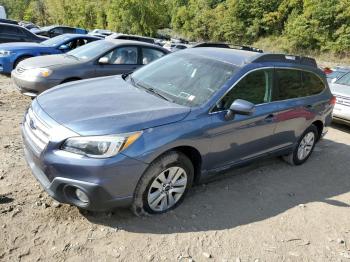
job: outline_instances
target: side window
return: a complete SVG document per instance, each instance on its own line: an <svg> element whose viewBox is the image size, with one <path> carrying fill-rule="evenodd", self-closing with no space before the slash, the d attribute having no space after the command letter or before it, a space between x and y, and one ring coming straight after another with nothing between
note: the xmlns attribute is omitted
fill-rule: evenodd
<svg viewBox="0 0 350 262"><path fill-rule="evenodd" d="M52 29L51 32L52 33L56 35L57 35L63 34L63 28L59 27Z"/></svg>
<svg viewBox="0 0 350 262"><path fill-rule="evenodd" d="M67 28L63 27L65 28L60 28L62 29L62 33L75 33L75 29L73 28Z"/></svg>
<svg viewBox="0 0 350 262"><path fill-rule="evenodd" d="M108 58L108 64L137 64L137 47L121 47L114 49L114 50L104 56Z"/></svg>
<svg viewBox="0 0 350 262"><path fill-rule="evenodd" d="M275 69L276 88L274 88L273 99L274 101L290 99L304 96L303 93L303 88L301 82L301 71L297 70L283 69Z"/></svg>
<svg viewBox="0 0 350 262"><path fill-rule="evenodd" d="M1 28L1 32L6 34L18 36L24 36L24 34L21 29L18 28L13 26L2 26Z"/></svg>
<svg viewBox="0 0 350 262"><path fill-rule="evenodd" d="M322 92L325 88L324 84L320 78L316 75L312 73L308 72L302 72L302 80L303 94L304 96L308 96L318 94Z"/></svg>
<svg viewBox="0 0 350 262"><path fill-rule="evenodd" d="M162 51L150 48L142 48L142 64L145 65L165 55Z"/></svg>
<svg viewBox="0 0 350 262"><path fill-rule="evenodd" d="M342 77L338 80L337 79L336 84L346 85L350 86L350 73L348 73Z"/></svg>
<svg viewBox="0 0 350 262"><path fill-rule="evenodd" d="M265 103L270 101L272 87L273 81L273 70L267 69L269 70L261 70L255 71L247 75L234 86L219 103L217 106L217 110L225 110L229 108L233 102L237 99L242 99L250 102L256 104L260 104Z"/></svg>
<svg viewBox="0 0 350 262"><path fill-rule="evenodd" d="M65 44L69 47L70 50L72 50L81 46L85 45L87 42L87 40L85 39L75 39Z"/></svg>

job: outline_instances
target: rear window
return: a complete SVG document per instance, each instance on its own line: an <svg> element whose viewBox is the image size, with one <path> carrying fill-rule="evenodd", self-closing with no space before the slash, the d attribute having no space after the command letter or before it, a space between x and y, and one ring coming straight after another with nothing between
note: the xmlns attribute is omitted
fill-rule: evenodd
<svg viewBox="0 0 350 262"><path fill-rule="evenodd" d="M314 95L320 93L324 90L325 86L322 80L316 75L310 72L306 72L298 70L284 69L275 69L276 87L274 88L273 97L274 101L290 99L309 96Z"/></svg>

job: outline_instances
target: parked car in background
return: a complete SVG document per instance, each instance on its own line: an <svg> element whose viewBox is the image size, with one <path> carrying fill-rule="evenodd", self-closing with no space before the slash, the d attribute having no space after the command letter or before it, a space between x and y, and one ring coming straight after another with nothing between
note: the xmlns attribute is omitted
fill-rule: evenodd
<svg viewBox="0 0 350 262"><path fill-rule="evenodd" d="M168 42L164 44L163 47L172 52L179 51L185 49L186 49L191 46L184 44L178 44L170 42Z"/></svg>
<svg viewBox="0 0 350 262"><path fill-rule="evenodd" d="M36 29L38 29L41 28L33 23L24 21L20 21L18 24L23 27L29 30Z"/></svg>
<svg viewBox="0 0 350 262"><path fill-rule="evenodd" d="M0 24L0 44L2 43L17 42L32 42L39 43L46 40L48 39L46 37L38 36L34 34L28 30L20 26L16 25L1 23Z"/></svg>
<svg viewBox="0 0 350 262"><path fill-rule="evenodd" d="M328 83L330 83L334 82L349 72L350 72L350 68L344 67L336 67L331 69L331 73L330 71L326 76Z"/></svg>
<svg viewBox="0 0 350 262"><path fill-rule="evenodd" d="M128 40L144 42L152 44L155 44L155 39L153 38L141 36L135 35L131 35L118 33L114 33L106 38L111 39L119 39Z"/></svg>
<svg viewBox="0 0 350 262"><path fill-rule="evenodd" d="M97 37L87 35L71 34L65 34L47 40L40 43L25 43L21 42L17 43L0 44L0 73L8 74L22 61L31 57L46 55L59 54L65 53L91 42L102 39Z"/></svg>
<svg viewBox="0 0 350 262"><path fill-rule="evenodd" d="M108 36L112 35L113 33L112 31L108 30L99 29L95 29L91 31L87 34L95 36L102 38L106 38Z"/></svg>
<svg viewBox="0 0 350 262"><path fill-rule="evenodd" d="M19 23L17 21L8 19L1 19L0 17L0 23L11 24L15 25L19 25Z"/></svg>
<svg viewBox="0 0 350 262"><path fill-rule="evenodd" d="M27 59L19 63L15 70L12 71L12 78L22 93L30 96L34 96L54 86L67 82L96 77L130 73L143 65L147 64L167 54L167 50L158 46L140 42L125 40L101 40L93 42L62 55L56 55L37 57Z"/></svg>
<svg viewBox="0 0 350 262"><path fill-rule="evenodd" d="M0 6L0 19L7 19L7 16L6 11L4 7L5 6Z"/></svg>
<svg viewBox="0 0 350 262"><path fill-rule="evenodd" d="M330 84L330 88L333 94L336 98L336 102L333 113L333 119L336 121L344 123L350 125L350 72L348 72L340 78L333 83Z"/></svg>
<svg viewBox="0 0 350 262"><path fill-rule="evenodd" d="M334 100L322 71L317 68L315 61L307 58L261 53L231 49L207 48L191 48L166 56L138 70L127 77L112 76L71 83L54 88L37 97L26 114L22 129L25 157L34 175L48 193L57 200L90 210L107 210L117 207L131 206L136 214L159 214L169 211L180 204L193 184L210 178L227 169L267 156L282 156L290 164L301 165L310 157L317 142L327 130L332 118Z"/></svg>
<svg viewBox="0 0 350 262"><path fill-rule="evenodd" d="M60 35L69 33L70 34L86 34L89 32L88 31L84 29L71 27L65 26L46 26L48 27L43 27L39 29L32 29L31 31L36 34L38 35L45 36L51 38Z"/></svg>

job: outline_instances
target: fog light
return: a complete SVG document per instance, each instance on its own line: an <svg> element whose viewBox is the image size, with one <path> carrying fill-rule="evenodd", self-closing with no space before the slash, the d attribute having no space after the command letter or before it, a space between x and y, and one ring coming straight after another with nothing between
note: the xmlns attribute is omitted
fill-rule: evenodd
<svg viewBox="0 0 350 262"><path fill-rule="evenodd" d="M89 199L86 193L85 193L81 190L80 189L76 189L75 193L77 198L82 202L84 203L88 203L89 201Z"/></svg>

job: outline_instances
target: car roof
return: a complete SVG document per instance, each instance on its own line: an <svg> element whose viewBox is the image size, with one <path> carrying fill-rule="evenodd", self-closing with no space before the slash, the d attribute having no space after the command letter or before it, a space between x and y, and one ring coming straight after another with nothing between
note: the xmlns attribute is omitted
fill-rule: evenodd
<svg viewBox="0 0 350 262"><path fill-rule="evenodd" d="M180 52L187 52L203 56L224 62L229 63L236 66L242 67L248 64L253 63L268 63L272 64L282 63L292 67L298 68L302 67L306 69L311 69L314 71L320 71L317 66L316 60L312 58L308 57L297 56L284 54L266 53L262 53L251 51L229 48L201 47L203 48L189 48Z"/></svg>
<svg viewBox="0 0 350 262"><path fill-rule="evenodd" d="M9 26L23 28L22 26L15 24L5 23L1 23L0 21L0 25Z"/></svg>
<svg viewBox="0 0 350 262"><path fill-rule="evenodd" d="M117 39L116 39L107 38L103 40L106 41L107 41L112 43L116 45L128 45L126 44L135 45L149 47L160 49L169 52L169 51L164 48L161 47L157 45L145 42L137 41L133 40Z"/></svg>
<svg viewBox="0 0 350 262"><path fill-rule="evenodd" d="M66 33L59 36L65 36L71 38L76 38L81 37L88 38L101 39L100 37L92 36L94 35L84 34L76 34L70 33Z"/></svg>
<svg viewBox="0 0 350 262"><path fill-rule="evenodd" d="M242 66L248 62L246 61L253 60L254 58L258 58L261 54L256 52L240 50L236 49L225 48L207 47L204 47L200 48L188 48L181 52L187 52L210 58L238 66Z"/></svg>

